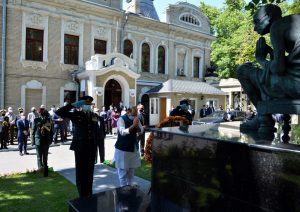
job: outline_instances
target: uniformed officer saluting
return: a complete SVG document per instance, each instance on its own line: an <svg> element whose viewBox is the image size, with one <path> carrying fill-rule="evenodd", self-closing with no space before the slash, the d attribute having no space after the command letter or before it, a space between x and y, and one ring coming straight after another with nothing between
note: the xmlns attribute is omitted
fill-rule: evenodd
<svg viewBox="0 0 300 212"><path fill-rule="evenodd" d="M93 177L95 157L96 142L97 136L98 118L97 114L93 113L91 110L91 106L93 98L89 96L85 96L81 98L81 100L76 102L62 107L56 111L57 115L63 118L67 118L71 119L73 126L73 139L71 144L70 149L74 151L75 155L76 177L76 184L80 197L92 195Z"/></svg>

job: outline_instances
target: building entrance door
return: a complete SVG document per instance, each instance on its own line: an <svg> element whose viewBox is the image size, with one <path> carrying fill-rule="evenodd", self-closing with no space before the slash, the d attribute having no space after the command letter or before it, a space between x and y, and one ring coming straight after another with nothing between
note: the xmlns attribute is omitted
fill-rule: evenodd
<svg viewBox="0 0 300 212"><path fill-rule="evenodd" d="M105 91L104 102L106 110L108 110L110 105L117 106L118 106L122 99L122 90L120 85L116 80L112 79L108 81L105 86Z"/></svg>

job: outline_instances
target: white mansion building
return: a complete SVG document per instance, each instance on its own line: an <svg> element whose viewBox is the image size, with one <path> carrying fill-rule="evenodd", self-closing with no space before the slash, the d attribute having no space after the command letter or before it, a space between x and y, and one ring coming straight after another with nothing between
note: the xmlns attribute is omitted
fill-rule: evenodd
<svg viewBox="0 0 300 212"><path fill-rule="evenodd" d="M93 96L97 107L116 105L121 101L127 106L134 105L138 102L142 102L150 116L150 124L154 124L166 116L172 105L176 106L181 98L190 98L197 113L203 104L225 105L225 93L205 82L205 71L210 65L210 46L215 37L211 35L209 22L197 6L184 2L179 2L166 8L166 22L160 22L153 4L153 0L127 0L129 6L124 11L122 0L8 0L6 5L2 0L1 23L2 42L1 47L0 107L12 106L14 110L21 106L28 112L32 106L39 107L40 104L62 106L65 100L75 101L79 96L86 95Z"/></svg>

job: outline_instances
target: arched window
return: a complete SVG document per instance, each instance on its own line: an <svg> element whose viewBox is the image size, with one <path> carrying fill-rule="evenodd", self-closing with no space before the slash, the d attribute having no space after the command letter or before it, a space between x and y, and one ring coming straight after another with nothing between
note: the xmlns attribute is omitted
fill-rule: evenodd
<svg viewBox="0 0 300 212"><path fill-rule="evenodd" d="M123 54L131 58L133 58L133 45L131 41L127 39L124 41L124 43Z"/></svg>
<svg viewBox="0 0 300 212"><path fill-rule="evenodd" d="M142 72L150 72L150 48L149 44L145 43L143 43L142 48L142 59L141 68Z"/></svg>
<svg viewBox="0 0 300 212"><path fill-rule="evenodd" d="M166 64L164 63L166 63L165 59L166 57L165 52L165 48L163 46L159 46L158 51L158 73L165 74L165 70Z"/></svg>
<svg viewBox="0 0 300 212"><path fill-rule="evenodd" d="M195 25L200 26L200 22L197 18L190 14L183 14L180 18L181 21L184 22Z"/></svg>

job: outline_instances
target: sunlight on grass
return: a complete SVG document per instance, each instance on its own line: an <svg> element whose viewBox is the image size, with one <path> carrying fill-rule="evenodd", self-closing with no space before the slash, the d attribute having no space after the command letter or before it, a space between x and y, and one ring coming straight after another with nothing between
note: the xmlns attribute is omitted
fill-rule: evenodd
<svg viewBox="0 0 300 212"><path fill-rule="evenodd" d="M141 167L137 168L135 171L135 176L137 176L146 180L151 181L151 168L152 168L151 164L150 164L143 159L141 159ZM104 164L109 166L115 168L114 162L113 164L112 161L107 160L103 162L105 163Z"/></svg>
<svg viewBox="0 0 300 212"><path fill-rule="evenodd" d="M16 182L16 184L23 186L32 185L35 183L31 182Z"/></svg>
<svg viewBox="0 0 300 212"><path fill-rule="evenodd" d="M8 175L0 177L0 211L4 212L19 211L17 212L38 211L48 212L57 211L68 211L68 206L67 201L79 197L75 186L68 181L57 173L50 170L49 177L45 178L42 173L33 172L29 173L17 174Z"/></svg>
<svg viewBox="0 0 300 212"><path fill-rule="evenodd" d="M45 191L41 194L46 195L51 195L51 192Z"/></svg>

